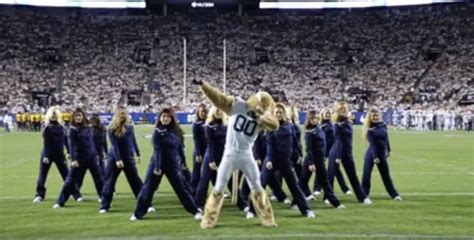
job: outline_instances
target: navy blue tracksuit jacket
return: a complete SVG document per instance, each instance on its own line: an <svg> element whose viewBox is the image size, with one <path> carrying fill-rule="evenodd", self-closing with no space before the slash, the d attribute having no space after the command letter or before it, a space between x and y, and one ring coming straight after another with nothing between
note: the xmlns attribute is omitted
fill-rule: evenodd
<svg viewBox="0 0 474 240"><path fill-rule="evenodd" d="M69 154L69 147L67 137L67 133L65 127L61 125L57 122L51 122L49 125L45 126L42 132L43 140L43 148L40 157L40 169L38 179L37 178L36 196L42 197L44 200L46 193L46 189L45 185L48 173L52 163L55 163L58 170L63 180L65 180L69 172L67 165L67 161L64 152L65 147ZM72 194L75 199L81 197L77 187L73 185ZM49 164L45 164L42 160L46 156L49 160Z"/></svg>
<svg viewBox="0 0 474 240"><path fill-rule="evenodd" d="M118 177L123 170L130 186L135 197L137 197L143 185L141 178L140 179L134 158L135 154L140 157L133 126L131 125L127 125L125 134L122 136L117 136L110 128L108 131L110 141L112 145L109 154L104 187L102 193L101 209L109 209L112 201L116 183ZM123 169L118 169L115 162L121 159L124 165Z"/></svg>
<svg viewBox="0 0 474 240"><path fill-rule="evenodd" d="M353 148L352 144L353 134L352 124L348 120L339 122L334 125L334 129L335 141L331 148L329 156L328 173L328 178L331 186L333 188L334 178L336 171L337 166L336 159L340 159L341 163L345 170L353 189L358 201L362 202L367 196L363 190L360 184L359 180L357 176L355 165L353 158Z"/></svg>
<svg viewBox="0 0 474 240"><path fill-rule="evenodd" d="M324 160L326 144L325 140L326 138L324 131L316 126L312 129L308 129L305 133L306 155L301 174L299 183L302 190L308 196L312 194L308 186L309 181L311 176L311 172L309 170L309 166L314 164L316 168L316 176L317 180L321 185L323 189L325 194L324 199L328 199L334 207L338 207L340 204L339 200L336 197L329 183L326 169L324 164Z"/></svg>
<svg viewBox="0 0 474 240"><path fill-rule="evenodd" d="M378 158L379 162L377 165L384 185L389 195L393 198L399 196L399 195L395 188L389 172L388 159L387 157L391 150L388 137L387 126L383 123L374 123L372 127L368 129L367 136L369 143L368 147L365 154L364 169L362 183L363 188L368 196L370 192L371 183L371 174L374 164L374 160Z"/></svg>
<svg viewBox="0 0 474 240"><path fill-rule="evenodd" d="M262 187L265 188L267 184L275 184L270 180L274 178L275 171L279 170L286 182L289 189L293 196L293 201L298 207L302 215L306 215L307 211L310 210L305 198L304 194L299 186L293 163L291 160L293 145L293 140L292 125L287 122L281 121L279 129L268 133L266 138L267 142L267 153L261 177L262 179ZM272 162L273 167L270 171L266 166L267 162ZM272 186L274 191L279 188L281 189L281 186Z"/></svg>
<svg viewBox="0 0 474 240"><path fill-rule="evenodd" d="M78 181L83 178L87 170L89 170L93 178L94 184L98 195L101 196L103 186L103 182L97 160L97 153L95 149L93 137L93 130L90 126L80 127L75 127L71 126L68 137L70 146L71 157L72 161L78 161L80 167L72 167L66 179L62 190L57 201L60 206L64 206Z"/></svg>
<svg viewBox="0 0 474 240"><path fill-rule="evenodd" d="M202 162L196 162L196 157L199 156L203 158L206 151L207 145L206 139L205 136L205 124L204 120L198 120L193 123L192 128L194 146L193 157L193 170L192 175L191 186L195 189L196 189L200 178L200 176L202 169Z"/></svg>
<svg viewBox="0 0 474 240"><path fill-rule="evenodd" d="M151 204L155 192L158 188L163 176L166 175L172 187L186 210L193 215L199 212L198 208L193 199L192 194L184 185L184 178L181 171L181 160L179 155L182 147L181 145L182 141L181 136L175 131L164 126L164 127L155 128L153 133L152 140L154 151L147 172L145 181L138 195L136 208L134 214L138 219L143 218ZM156 175L152 172L155 170L161 170L161 175Z"/></svg>
<svg viewBox="0 0 474 240"><path fill-rule="evenodd" d="M331 122L330 120L323 120L321 123L320 128L324 131L325 135L326 148L325 149L325 158L328 158L331 148L334 143L335 139L334 138L334 126ZM336 165L335 174L335 176L343 193L345 193L350 190L349 189L344 179L344 177L340 169L339 165ZM314 191L321 191L321 186L319 182L318 183L318 178L315 178L314 187Z"/></svg>

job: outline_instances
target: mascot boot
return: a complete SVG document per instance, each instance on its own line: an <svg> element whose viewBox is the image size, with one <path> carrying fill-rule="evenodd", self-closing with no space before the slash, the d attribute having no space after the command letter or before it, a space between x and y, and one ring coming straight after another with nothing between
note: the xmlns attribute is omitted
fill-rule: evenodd
<svg viewBox="0 0 474 240"><path fill-rule="evenodd" d="M212 192L207 200L204 211L204 215L201 222L200 227L203 229L207 229L214 228L218 219L223 203L223 195L222 193L218 193Z"/></svg>
<svg viewBox="0 0 474 240"><path fill-rule="evenodd" d="M263 191L259 193L252 192L251 197L252 202L254 206L255 210L260 218L263 226L268 227L276 227L278 226L275 220L271 204L266 192Z"/></svg>

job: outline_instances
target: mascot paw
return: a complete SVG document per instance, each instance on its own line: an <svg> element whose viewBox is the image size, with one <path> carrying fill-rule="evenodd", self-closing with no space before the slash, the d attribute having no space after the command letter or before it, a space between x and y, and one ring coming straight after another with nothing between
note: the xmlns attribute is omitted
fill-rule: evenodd
<svg viewBox="0 0 474 240"><path fill-rule="evenodd" d="M203 83L203 81L194 79L192 80L192 84L197 85L202 85Z"/></svg>

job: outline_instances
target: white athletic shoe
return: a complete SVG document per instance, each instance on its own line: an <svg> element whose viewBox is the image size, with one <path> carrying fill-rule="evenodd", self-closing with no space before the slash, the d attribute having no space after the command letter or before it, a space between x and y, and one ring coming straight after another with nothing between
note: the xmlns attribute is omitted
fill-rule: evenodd
<svg viewBox="0 0 474 240"><path fill-rule="evenodd" d="M36 196L33 200L32 202L34 203L38 203L43 201L43 198L40 196Z"/></svg>
<svg viewBox="0 0 474 240"><path fill-rule="evenodd" d="M255 216L252 212L248 211L246 213L246 219L253 219Z"/></svg>
<svg viewBox="0 0 474 240"><path fill-rule="evenodd" d="M199 212L194 215L194 220L202 220L203 216L201 212Z"/></svg>
<svg viewBox="0 0 474 240"><path fill-rule="evenodd" d="M230 197L230 194L226 192L223 194L223 198L225 199Z"/></svg>
<svg viewBox="0 0 474 240"><path fill-rule="evenodd" d="M130 221L136 221L139 219L134 215L133 214L130 218Z"/></svg>
<svg viewBox="0 0 474 240"><path fill-rule="evenodd" d="M277 201L278 200L275 196L271 196L270 199L272 201Z"/></svg>
<svg viewBox="0 0 474 240"><path fill-rule="evenodd" d="M76 199L76 202L83 202L84 200L84 198L82 197L80 197Z"/></svg>
<svg viewBox="0 0 474 240"><path fill-rule="evenodd" d="M100 214L104 214L108 211L105 209L100 209L99 212Z"/></svg>
<svg viewBox="0 0 474 240"><path fill-rule="evenodd" d="M291 204L291 201L287 198L282 202L285 204Z"/></svg>
<svg viewBox="0 0 474 240"><path fill-rule="evenodd" d="M290 209L295 210L299 210L298 206L296 205L292 205L290 208Z"/></svg>
<svg viewBox="0 0 474 240"><path fill-rule="evenodd" d="M307 202L308 201L313 200L316 198L312 195L309 196L305 198Z"/></svg>
<svg viewBox="0 0 474 240"><path fill-rule="evenodd" d="M59 204L56 203L53 207L53 209L57 209L62 208Z"/></svg>
<svg viewBox="0 0 474 240"><path fill-rule="evenodd" d="M243 211L246 212L250 211L250 209L248 205L247 207L245 207Z"/></svg>
<svg viewBox="0 0 474 240"><path fill-rule="evenodd" d="M393 198L395 201L402 201L402 200L401 196L397 196Z"/></svg>
<svg viewBox="0 0 474 240"><path fill-rule="evenodd" d="M372 202L369 198L365 198L363 202L363 205L371 205L372 203Z"/></svg>
<svg viewBox="0 0 474 240"><path fill-rule="evenodd" d="M102 201L102 199L100 197L98 200L98 203L101 203Z"/></svg>
<svg viewBox="0 0 474 240"><path fill-rule="evenodd" d="M306 213L306 217L309 218L315 218L316 216L314 212L310 210L309 209Z"/></svg>
<svg viewBox="0 0 474 240"><path fill-rule="evenodd" d="M344 193L347 195L352 195L352 193L349 189L347 192Z"/></svg>
<svg viewBox="0 0 474 240"><path fill-rule="evenodd" d="M342 204L341 204L336 208L339 209L345 209L346 207Z"/></svg>
<svg viewBox="0 0 474 240"><path fill-rule="evenodd" d="M147 211L148 213L152 213L156 212L156 209L152 206L148 208Z"/></svg>
<svg viewBox="0 0 474 240"><path fill-rule="evenodd" d="M329 200L327 199L325 199L324 202L326 205L330 205L331 204Z"/></svg>
<svg viewBox="0 0 474 240"><path fill-rule="evenodd" d="M321 194L321 192L320 191L316 191L312 194L316 197L316 196L320 196Z"/></svg>

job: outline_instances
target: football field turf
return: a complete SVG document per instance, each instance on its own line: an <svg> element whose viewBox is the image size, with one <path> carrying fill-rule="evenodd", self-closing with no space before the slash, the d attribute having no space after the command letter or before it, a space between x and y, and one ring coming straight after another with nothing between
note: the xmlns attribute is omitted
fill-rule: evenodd
<svg viewBox="0 0 474 240"><path fill-rule="evenodd" d="M229 239L262 238L285 239L320 239L324 238L339 239L407 239L474 239L474 133L457 132L436 132L390 131L392 154L389 161L393 180L404 201L398 202L391 200L385 191L377 169L373 170L371 199L375 202L370 206L364 206L357 202L354 195L343 195L336 181L335 192L347 209L338 210L327 206L319 199L309 203L318 216L313 219L303 218L297 210L291 210L287 204L272 203L279 227L275 229L266 229L260 226L258 218L247 220L243 212L226 200L217 227L211 230L201 230L197 221L183 209L167 180L163 181L154 199L157 212L148 214L143 221L132 222L128 220L135 206L134 198L124 176L119 177L112 210L104 215L99 214L97 198L90 174L86 175L81 191L85 198L85 202L77 203L71 198L63 209L52 209L63 182L56 168L52 166L47 181L47 194L44 202L33 204L39 167L39 156L42 145L40 133L5 133L2 128L0 132L0 239L21 238L55 238L59 239L82 238L112 238L131 239L178 238L199 239L218 238ZM139 175L143 178L153 149L150 143L151 126L140 125L136 127L137 139L143 160L139 167ZM360 180L363 164L363 156L366 146L361 137L360 128L356 127L354 134L354 155ZM192 167L191 158L193 146L191 137L187 134L186 141L188 166ZM190 126L184 126L186 133L190 135Z"/></svg>

